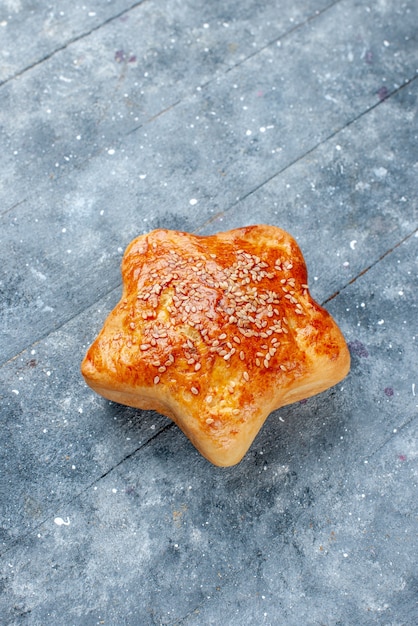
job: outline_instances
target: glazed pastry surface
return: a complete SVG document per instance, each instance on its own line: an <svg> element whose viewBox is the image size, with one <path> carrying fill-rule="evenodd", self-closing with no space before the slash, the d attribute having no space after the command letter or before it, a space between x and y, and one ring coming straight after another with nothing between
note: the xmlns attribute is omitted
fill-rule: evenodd
<svg viewBox="0 0 418 626"><path fill-rule="evenodd" d="M349 371L350 357L344 338L332 317L311 298L308 290L306 265L299 247L290 235L277 227L262 225L241 228L206 237L160 229L138 237L127 248L122 263L123 291L121 300L110 314L97 338L87 352L82 364L82 374L92 389L110 400L141 409L153 409L171 418L182 430L203 456L216 465L229 466L238 463L246 453L268 415L277 408L321 392L340 381Z"/></svg>

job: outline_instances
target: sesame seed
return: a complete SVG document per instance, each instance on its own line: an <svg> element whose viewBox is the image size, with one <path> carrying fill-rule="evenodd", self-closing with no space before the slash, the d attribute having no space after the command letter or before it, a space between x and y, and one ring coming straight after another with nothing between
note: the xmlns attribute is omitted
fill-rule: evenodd
<svg viewBox="0 0 418 626"><path fill-rule="evenodd" d="M222 333L219 337L220 340L223 340L227 338L227 337L226 333Z"/></svg>
<svg viewBox="0 0 418 626"><path fill-rule="evenodd" d="M191 391L194 395L198 395L199 393L198 389L195 387L191 387Z"/></svg>
<svg viewBox="0 0 418 626"><path fill-rule="evenodd" d="M201 365L200 363L196 363L194 369L196 372L200 370L201 369Z"/></svg>
<svg viewBox="0 0 418 626"><path fill-rule="evenodd" d="M209 396L206 397L206 401L209 405L212 402L213 398L210 394Z"/></svg>
<svg viewBox="0 0 418 626"><path fill-rule="evenodd" d="M245 379L248 383L249 379L249 375L247 371L244 371L243 374L244 381Z"/></svg>
<svg viewBox="0 0 418 626"><path fill-rule="evenodd" d="M151 347L150 344L141 344L140 346L140 350L142 351L146 351L147 350Z"/></svg>
<svg viewBox="0 0 418 626"><path fill-rule="evenodd" d="M240 351L239 357L241 361L245 360L245 355L244 351Z"/></svg>
<svg viewBox="0 0 418 626"><path fill-rule="evenodd" d="M212 418L207 418L206 421L207 424L209 425L213 423L214 423L214 419Z"/></svg>
<svg viewBox="0 0 418 626"><path fill-rule="evenodd" d="M158 371L161 373L165 372L167 368L164 366L162 366L158 368Z"/></svg>
<svg viewBox="0 0 418 626"><path fill-rule="evenodd" d="M159 376L155 376L154 379L154 381L153 381L155 385L159 383L160 381L160 380Z"/></svg>
<svg viewBox="0 0 418 626"><path fill-rule="evenodd" d="M261 366L261 362L260 359L256 358L255 362L257 367L260 367Z"/></svg>

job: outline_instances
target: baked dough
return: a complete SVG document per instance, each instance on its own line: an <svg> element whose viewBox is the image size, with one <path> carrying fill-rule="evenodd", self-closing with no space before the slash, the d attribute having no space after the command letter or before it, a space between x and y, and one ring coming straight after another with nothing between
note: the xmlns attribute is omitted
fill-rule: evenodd
<svg viewBox="0 0 418 626"><path fill-rule="evenodd" d="M308 290L306 265L299 247L290 235L276 226L259 225L241 228L204 237L181 232L159 229L138 237L128 247L122 261L123 291L122 297L84 358L81 369L87 384L95 391L110 400L133 407L156 410L174 421L206 459L219 466L232 466L242 459L269 414L280 407L319 393L340 381L348 373L350 362L349 351L338 327L330 315L311 298Z"/></svg>

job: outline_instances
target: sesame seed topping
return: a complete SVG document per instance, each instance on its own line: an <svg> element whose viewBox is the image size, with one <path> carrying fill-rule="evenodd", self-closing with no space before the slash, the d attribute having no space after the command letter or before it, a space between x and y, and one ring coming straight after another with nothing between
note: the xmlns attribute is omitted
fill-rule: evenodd
<svg viewBox="0 0 418 626"><path fill-rule="evenodd" d="M171 245L164 242L157 244L158 254L154 253L155 269L139 275L135 305L137 320L128 319L129 328L134 331L141 319L141 339L139 349L143 352L149 351L149 361L161 374L174 363L173 352L182 356L182 366L192 372L199 372L207 358L212 363L221 358L225 364L237 357L243 362L243 379L248 382L254 367L272 368L274 362L278 368L287 343L287 334L291 331L284 313L289 310L288 316L303 315L310 305L304 298L301 304L297 299L308 286L298 282L296 276L291 274L293 264L285 250L276 259L272 258L272 250L267 248L258 254L251 253L251 244L243 244L247 248L233 251L232 261L226 266L218 255L205 253L199 244L186 257ZM200 391L194 386L192 392L196 396ZM178 327L183 340L178 342ZM226 383L225 388L230 390L234 386Z"/></svg>
<svg viewBox="0 0 418 626"><path fill-rule="evenodd" d="M155 385L159 383L160 381L160 380L159 376L155 376L154 379L154 381L153 381Z"/></svg>
<svg viewBox="0 0 418 626"><path fill-rule="evenodd" d="M199 393L198 389L195 387L191 387L191 391L194 395L198 395Z"/></svg>

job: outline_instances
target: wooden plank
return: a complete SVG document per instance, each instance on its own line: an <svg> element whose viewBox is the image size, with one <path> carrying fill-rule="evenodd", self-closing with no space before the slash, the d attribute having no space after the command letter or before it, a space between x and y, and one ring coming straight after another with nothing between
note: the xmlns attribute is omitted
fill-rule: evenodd
<svg viewBox="0 0 418 626"><path fill-rule="evenodd" d="M112 2L102 2L98 0L91 0L87 6L68 2L62 3L58 6L53 6L43 3L31 6L29 2L4 2L0 10L0 23L2 44L0 54L0 85L19 76L31 68L42 63L47 59L72 43L86 37L91 33L103 27L106 22L118 19L126 19L128 11L142 3L131 0L112 0Z"/></svg>
<svg viewBox="0 0 418 626"><path fill-rule="evenodd" d="M65 28L57 30L66 45L56 45L45 36L40 39L54 54L43 61L39 51L32 68L0 87L0 121L2 149L0 153L0 164L3 174L0 184L0 214L26 199L37 188L84 166L95 155L121 144L126 135L192 94L196 88L212 81L280 37L285 36L330 4L330 0L304 0L295 6L291 0L282 1L278 12L275 0L263 3L243 2L237 12L232 3L194 3L174 2L163 4L151 1L132 3L135 8L116 17L128 3L105 3L106 11L112 10L116 18L104 22L103 27L86 30L85 20L97 21L103 10L89 4L87 12L74 5L68 18L72 29L77 29L79 36L69 40ZM25 21L21 26L26 36L32 39L36 48L38 39ZM6 34L11 27L10 47L15 38L13 19L2 29ZM49 20L48 14L36 12L30 19ZM97 13L93 18L88 17L88 12Z"/></svg>

